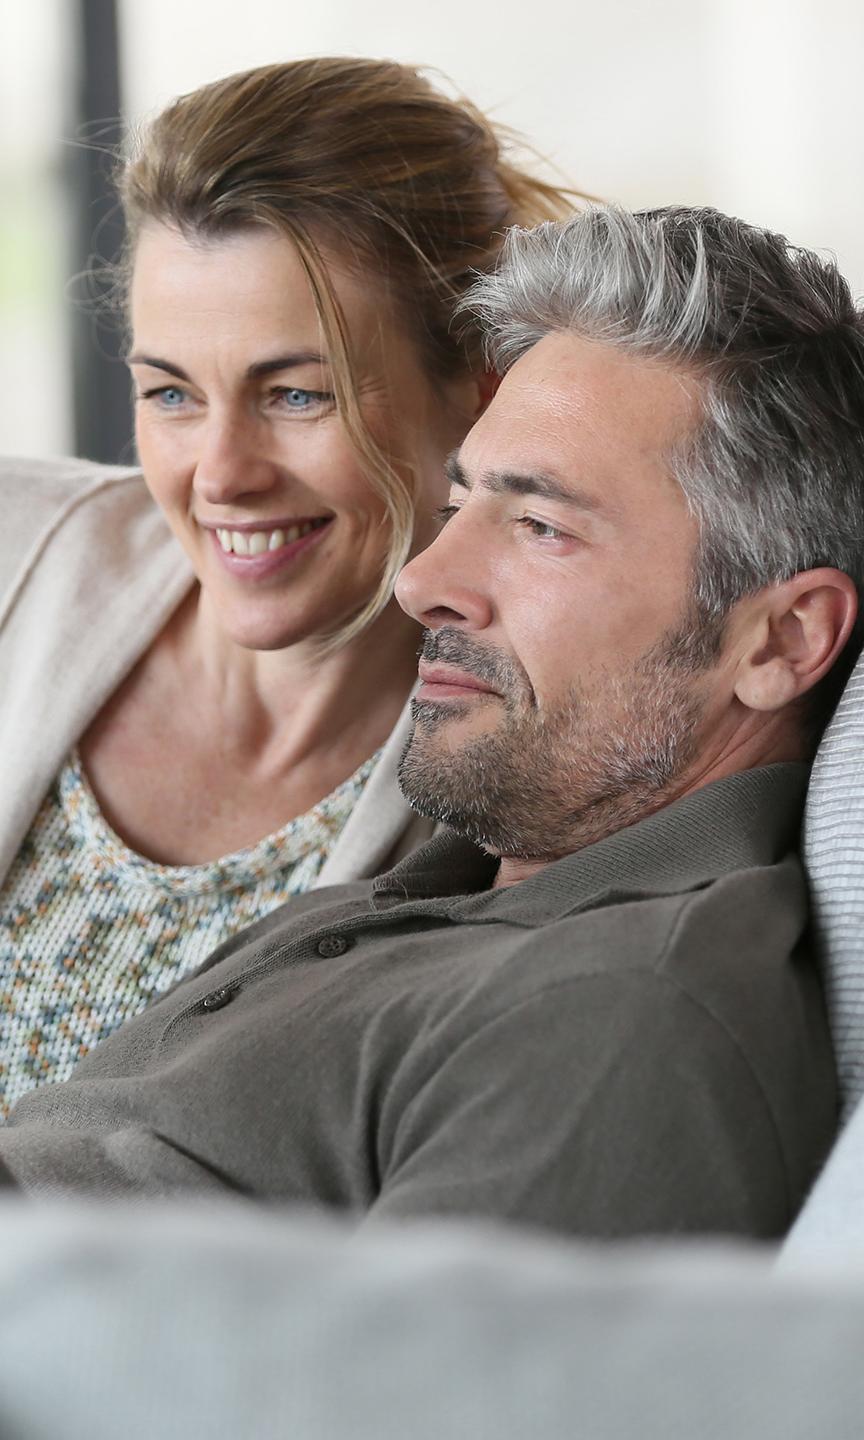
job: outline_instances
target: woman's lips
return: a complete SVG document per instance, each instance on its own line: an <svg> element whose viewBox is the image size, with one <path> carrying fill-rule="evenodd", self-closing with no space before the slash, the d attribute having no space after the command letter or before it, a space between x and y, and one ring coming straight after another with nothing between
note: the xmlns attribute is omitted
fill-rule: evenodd
<svg viewBox="0 0 864 1440"><path fill-rule="evenodd" d="M329 529L333 517L320 517L315 519L295 521L264 527L247 524L243 527L206 527L211 533L214 550L223 567L236 577L255 579L270 575L290 564L313 547Z"/></svg>

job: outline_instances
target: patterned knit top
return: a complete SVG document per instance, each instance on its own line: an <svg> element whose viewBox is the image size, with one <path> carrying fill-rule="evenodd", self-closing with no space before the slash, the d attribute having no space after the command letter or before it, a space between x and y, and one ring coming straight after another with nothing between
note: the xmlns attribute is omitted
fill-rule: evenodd
<svg viewBox="0 0 864 1440"><path fill-rule="evenodd" d="M74 750L41 806L0 891L0 1114L4 1119L19 1096L38 1085L66 1079L79 1058L176 981L196 969L219 943L280 905L288 896L310 889L361 794L378 756L372 756L347 780L314 807L256 845L204 865L176 867L157 864L130 851L107 825Z"/></svg>

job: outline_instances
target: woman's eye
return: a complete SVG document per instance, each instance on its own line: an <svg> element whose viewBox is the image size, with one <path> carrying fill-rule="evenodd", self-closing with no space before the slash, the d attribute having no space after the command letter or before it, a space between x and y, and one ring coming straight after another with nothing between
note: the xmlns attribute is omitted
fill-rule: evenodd
<svg viewBox="0 0 864 1440"><path fill-rule="evenodd" d="M162 386L143 391L139 398L146 400L156 400L164 409L177 409L183 404L186 398L186 393L178 386Z"/></svg>
<svg viewBox="0 0 864 1440"><path fill-rule="evenodd" d="M332 397L325 392L320 392L298 387L277 387L273 393L276 399L289 410L304 411L329 401Z"/></svg>

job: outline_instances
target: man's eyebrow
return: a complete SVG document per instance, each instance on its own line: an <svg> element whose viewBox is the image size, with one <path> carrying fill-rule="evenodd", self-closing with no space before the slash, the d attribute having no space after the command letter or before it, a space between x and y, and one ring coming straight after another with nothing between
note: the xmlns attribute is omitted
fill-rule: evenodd
<svg viewBox="0 0 864 1440"><path fill-rule="evenodd" d="M458 458L458 453L455 451L447 456L444 465L445 477L451 486L455 486L466 489L470 488L466 474Z"/></svg>
<svg viewBox="0 0 864 1440"><path fill-rule="evenodd" d="M601 512L605 508L598 498L582 489L565 483L544 472L494 471L485 472L478 482L482 487L496 493L508 493L520 495L534 495L586 511ZM445 461L445 474L450 484L465 489L471 489L472 485L458 457L454 453Z"/></svg>
<svg viewBox="0 0 864 1440"><path fill-rule="evenodd" d="M246 375L248 379L256 379L290 369L314 364L323 365L327 363L324 357L317 351L306 350L288 353L254 363L247 368ZM190 377L179 365L161 358L144 354L134 353L127 357L126 363L130 365L143 365L163 371L189 383Z"/></svg>

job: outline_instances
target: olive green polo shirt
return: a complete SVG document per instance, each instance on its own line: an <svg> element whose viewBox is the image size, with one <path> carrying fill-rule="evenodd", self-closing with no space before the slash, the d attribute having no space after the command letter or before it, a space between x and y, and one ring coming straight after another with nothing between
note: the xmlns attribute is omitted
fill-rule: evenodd
<svg viewBox="0 0 864 1440"><path fill-rule="evenodd" d="M268 1201L318 1203L373 1215L485 1215L600 1237L705 1231L777 1236L788 1227L834 1134L836 1103L833 1064L821 992L807 941L807 886L796 851L807 768L787 763L739 774L711 785L508 888L491 889L496 864L467 841L440 835L379 880L307 893L219 948L203 968L90 1053L69 1082L25 1096L0 1134L0 1158L12 1182L35 1194L74 1190L106 1196L231 1191Z"/></svg>

